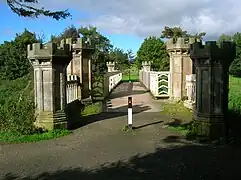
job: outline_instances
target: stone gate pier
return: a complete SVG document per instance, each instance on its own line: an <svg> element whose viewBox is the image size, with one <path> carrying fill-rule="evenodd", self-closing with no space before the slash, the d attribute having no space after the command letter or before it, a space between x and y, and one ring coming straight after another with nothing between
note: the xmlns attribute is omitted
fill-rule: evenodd
<svg viewBox="0 0 241 180"><path fill-rule="evenodd" d="M28 57L34 69L34 83L36 114L36 119L35 126L40 127L47 129L62 128L66 128L67 125L65 112L64 112L66 105L66 68L72 58L71 45L66 43L65 41L62 41L60 46L54 43L49 43L45 46L39 43L35 43L28 46Z"/></svg>
<svg viewBox="0 0 241 180"><path fill-rule="evenodd" d="M170 81L169 79L170 88L169 93L170 91L170 98L174 100L181 100L185 99L187 95L186 88L186 75L194 74L193 73L194 69L192 59L191 61L190 54L190 44L191 44L195 42L199 42L200 40L193 38L186 39L184 38L180 38L174 39L176 38L171 38L166 44L166 48L170 57Z"/></svg>
<svg viewBox="0 0 241 180"><path fill-rule="evenodd" d="M235 49L235 44L231 42L222 42L219 47L215 41L207 41L205 46L200 43L195 43L191 45L190 50L190 56L194 63L196 68L196 91L195 104L193 116L195 130L197 134L202 136L209 137L209 139L216 139L220 137L224 137L226 134L228 121L227 117L228 111L228 93L229 81L228 70L231 63L234 59L236 54Z"/></svg>
<svg viewBox="0 0 241 180"><path fill-rule="evenodd" d="M95 50L91 43L92 42L86 43L81 37L75 42L70 38L61 41L60 45L53 43L49 43L45 45L38 43L28 45L28 57L34 69L34 82L36 114L36 119L35 126L50 130L61 128L67 128L70 121L67 121L67 117L66 112L70 105L77 104L86 99L93 100L93 95L91 92L93 87L92 76L92 56ZM109 63L107 65L111 71L105 79L104 90L106 98L114 87L115 88L122 79L122 73L114 70L113 64ZM75 113L80 117L80 111ZM69 120L75 120L69 116L68 116ZM67 113L69 115L72 113Z"/></svg>

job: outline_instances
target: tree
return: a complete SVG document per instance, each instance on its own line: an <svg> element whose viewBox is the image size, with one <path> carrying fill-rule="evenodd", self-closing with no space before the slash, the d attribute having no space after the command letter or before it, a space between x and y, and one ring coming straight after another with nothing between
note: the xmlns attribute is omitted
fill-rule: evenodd
<svg viewBox="0 0 241 180"><path fill-rule="evenodd" d="M232 41L233 39L234 38L230 35L222 34L219 36L218 43L219 43L223 41Z"/></svg>
<svg viewBox="0 0 241 180"><path fill-rule="evenodd" d="M68 38L72 38L75 42L80 36L79 35L78 29L73 25L70 26L66 28L65 29L60 35L56 36L52 35L51 37L51 41L58 44L60 43L62 39Z"/></svg>
<svg viewBox="0 0 241 180"><path fill-rule="evenodd" d="M237 32L238 33L235 33L232 39L233 39L233 40L236 44L236 57L230 66L229 70L231 75L238 77L241 77L241 33Z"/></svg>
<svg viewBox="0 0 241 180"><path fill-rule="evenodd" d="M26 29L25 29L23 33L19 34L16 34L16 36L14 40L10 42L4 42L4 44L0 45L0 77L5 79L12 80L23 76L28 74L29 73L31 69L31 65L27 58L27 45L32 43L39 42L37 39L35 34L30 32Z"/></svg>
<svg viewBox="0 0 241 180"><path fill-rule="evenodd" d="M89 27L82 27L78 29L78 31L83 37L84 38L89 38L91 40L92 44L94 44L97 49L98 50L103 52L107 52L111 50L113 47L113 45L111 44L109 39L101 34L102 33L97 32L97 28L92 26L87 26Z"/></svg>
<svg viewBox="0 0 241 180"><path fill-rule="evenodd" d="M78 29L78 32L83 36L84 40L85 40L89 39L91 42L91 44L95 46L95 50L94 59L96 60L95 65L98 66L98 73L104 73L107 68L106 66L106 62L109 61L109 52L113 49L113 45L111 44L109 39L98 32L96 27L90 26L86 27L82 27ZM103 58L100 58L100 56L103 56Z"/></svg>
<svg viewBox="0 0 241 180"><path fill-rule="evenodd" d="M127 50L128 59L130 64L133 64L134 63L134 59L135 55L133 53L131 49Z"/></svg>
<svg viewBox="0 0 241 180"><path fill-rule="evenodd" d="M229 68L229 70L230 74L237 77L241 77L241 33L238 32L236 33L232 36L231 35L221 34L218 40L219 45L222 41L231 41L235 42L236 46L236 56L234 60L231 64Z"/></svg>
<svg viewBox="0 0 241 180"><path fill-rule="evenodd" d="M67 11L69 10L59 11L53 11L47 10L42 7L43 8L38 8L34 6L34 5L38 4L38 0L6 0L8 5L13 12L20 16L27 17L38 17L41 15L47 16L57 20L64 19L71 16L71 14Z"/></svg>
<svg viewBox="0 0 241 180"><path fill-rule="evenodd" d="M129 63L128 58L128 54L123 51L122 49L118 48L114 48L114 49L110 51L109 56L109 60L115 62L116 66L117 69L122 70L126 69L128 67Z"/></svg>
<svg viewBox="0 0 241 180"><path fill-rule="evenodd" d="M207 34L204 32L194 34L190 34L186 31L184 30L180 27L171 27L165 26L164 29L161 34L161 38L168 38L168 39L172 38L176 38L180 37L187 38L191 37L201 39Z"/></svg>
<svg viewBox="0 0 241 180"><path fill-rule="evenodd" d="M93 55L92 62L92 66L94 67L92 70L92 87L91 92L92 100L94 101L99 100L103 100L104 94L104 87L105 73L107 69L106 62L111 60L109 54L109 52L114 48L111 44L109 39L98 32L96 27L90 26L86 27L82 27L78 29L78 32L84 37L81 37L85 40L89 39L91 43L91 45L95 47L95 51Z"/></svg>
<svg viewBox="0 0 241 180"><path fill-rule="evenodd" d="M159 38L152 36L147 38L146 38L137 52L137 56L135 62L137 64L138 68L141 68L141 65L143 61L151 61L152 63L152 69L154 70L161 71L165 71L169 69L169 61L168 54L166 50L165 43Z"/></svg>

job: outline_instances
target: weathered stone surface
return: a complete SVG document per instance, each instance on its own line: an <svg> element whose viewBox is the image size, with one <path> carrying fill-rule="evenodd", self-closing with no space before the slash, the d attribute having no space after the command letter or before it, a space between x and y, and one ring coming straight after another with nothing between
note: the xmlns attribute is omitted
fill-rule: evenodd
<svg viewBox="0 0 241 180"><path fill-rule="evenodd" d="M58 46L54 43L49 43L45 46L39 43L28 45L28 58L33 66L34 70L34 84L35 94L36 116L36 126L51 130L58 126L59 127L66 127L67 122L65 117L64 110L66 106L66 67L72 58L71 48L70 44L66 44L63 40L60 46Z"/></svg>
<svg viewBox="0 0 241 180"><path fill-rule="evenodd" d="M187 40L184 38L179 38L175 39L173 38L166 42L166 47L170 57L170 85L171 83L170 90L170 97L175 100L181 100L185 98L186 96L186 87L185 89L186 83L186 75L192 74L193 70L193 64L189 54L190 48L190 44L191 44L200 40L194 38L190 38Z"/></svg>
<svg viewBox="0 0 241 180"><path fill-rule="evenodd" d="M228 69L235 56L235 45L230 42L225 42L221 43L220 47L217 46L215 41L210 41L204 46L200 43L195 43L191 45L190 51L190 55L196 67L196 100L195 109L193 117L196 125L196 129L199 135L207 136L212 139L214 139L225 135L226 127L226 123L225 118L227 114L228 108Z"/></svg>
<svg viewBox="0 0 241 180"><path fill-rule="evenodd" d="M84 39L82 38L78 38L76 42L72 42L72 49L73 59L72 59L67 67L67 74L72 75L77 75L79 78L81 86L79 86L78 92L79 99L83 99L91 97L90 96L90 92L92 84L91 83L92 65L91 61L92 57L93 52L94 54L94 49L90 42L88 41L84 41Z"/></svg>
<svg viewBox="0 0 241 180"><path fill-rule="evenodd" d="M151 71L151 62L149 61L145 61L143 62L142 63L142 70L145 71Z"/></svg>
<svg viewBox="0 0 241 180"><path fill-rule="evenodd" d="M106 63L108 70L108 72L114 72L115 70L115 62L108 62Z"/></svg>

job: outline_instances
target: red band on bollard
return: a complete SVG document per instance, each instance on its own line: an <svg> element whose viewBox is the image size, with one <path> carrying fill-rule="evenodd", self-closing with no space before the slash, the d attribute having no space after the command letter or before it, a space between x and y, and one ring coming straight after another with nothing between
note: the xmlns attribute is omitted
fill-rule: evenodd
<svg viewBox="0 0 241 180"><path fill-rule="evenodd" d="M128 108L132 108L132 97L128 97Z"/></svg>

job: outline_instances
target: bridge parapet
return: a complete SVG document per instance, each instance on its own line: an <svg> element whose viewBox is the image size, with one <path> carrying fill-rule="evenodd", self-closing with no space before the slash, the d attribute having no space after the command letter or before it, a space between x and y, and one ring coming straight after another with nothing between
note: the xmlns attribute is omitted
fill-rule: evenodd
<svg viewBox="0 0 241 180"><path fill-rule="evenodd" d="M122 72L120 71L117 71L113 72L109 72L105 74L104 81L104 98L108 97L109 95L116 86L121 82L122 78Z"/></svg>

